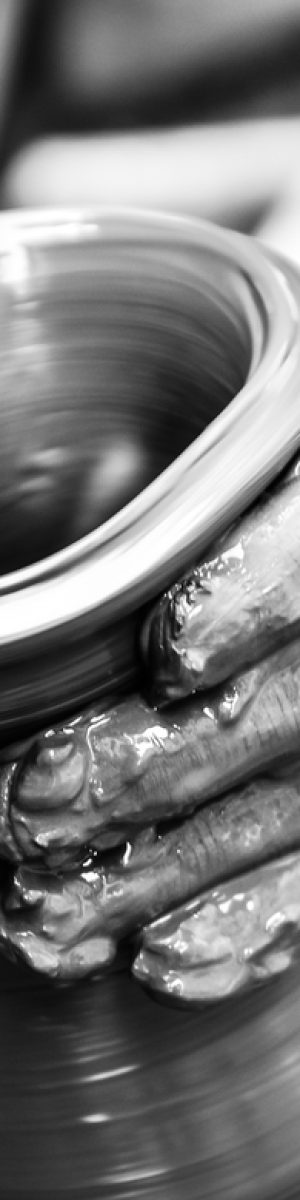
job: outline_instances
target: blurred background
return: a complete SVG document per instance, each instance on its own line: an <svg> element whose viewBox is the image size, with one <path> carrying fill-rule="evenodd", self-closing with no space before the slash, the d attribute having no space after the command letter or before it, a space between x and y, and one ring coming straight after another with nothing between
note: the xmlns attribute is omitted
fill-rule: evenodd
<svg viewBox="0 0 300 1200"><path fill-rule="evenodd" d="M300 261L300 0L42 0L0 0L0 204L2 209L57 205L112 204L161 208L210 218L224 225L255 233Z"/></svg>

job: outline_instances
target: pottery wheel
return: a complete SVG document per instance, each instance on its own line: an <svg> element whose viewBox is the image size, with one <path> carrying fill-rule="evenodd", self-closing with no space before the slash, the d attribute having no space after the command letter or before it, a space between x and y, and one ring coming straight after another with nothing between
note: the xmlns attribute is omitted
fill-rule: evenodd
<svg viewBox="0 0 300 1200"><path fill-rule="evenodd" d="M300 1173L300 1104L299 971L252 996L195 1014L160 1006L135 986L126 970L106 978L59 990L39 982L30 973L1 962L1 1195L9 1200L48 1200L105 1198L115 1200L183 1200L215 1199L230 1200L297 1200Z"/></svg>

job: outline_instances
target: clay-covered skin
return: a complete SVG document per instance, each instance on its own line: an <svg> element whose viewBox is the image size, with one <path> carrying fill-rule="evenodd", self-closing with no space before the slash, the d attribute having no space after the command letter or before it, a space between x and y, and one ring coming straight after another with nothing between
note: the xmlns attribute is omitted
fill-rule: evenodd
<svg viewBox="0 0 300 1200"><path fill-rule="evenodd" d="M76 872L53 875L32 866L21 866L16 869L9 891L4 894L0 916L0 942L5 952L22 957L30 966L55 978L74 978L107 965L111 961L118 941L210 887L235 876L241 871L300 847L300 768L293 781L261 779L200 810L191 817L157 837L152 836L133 847L127 846L123 859L117 867L91 863Z"/></svg>
<svg viewBox="0 0 300 1200"><path fill-rule="evenodd" d="M138 829L171 818L176 819L248 778L273 768L277 761L300 755L300 640L296 640L233 681L207 696L195 696L160 715L137 696L130 697L104 713L89 713L63 729L41 735L15 764L0 767L0 795L2 814L0 828L1 852L16 860L36 858L55 868L82 859L82 848L104 850L130 839Z"/></svg>
<svg viewBox="0 0 300 1200"><path fill-rule="evenodd" d="M14 882L6 901L7 907L1 911L1 930L0 935L1 949L9 958L25 961L27 965L55 980L71 981L109 967L116 955L116 942L100 927L95 926L95 898L92 879L85 879L84 872L76 878L68 875L57 877L51 875L43 876L23 866L15 875Z"/></svg>
<svg viewBox="0 0 300 1200"><path fill-rule="evenodd" d="M155 922L144 931L141 947L133 965L133 973L138 981L155 991L177 1001L194 1004L217 1000L262 983L283 972L300 958L300 854L297 853L258 868L251 872L224 883Z"/></svg>
<svg viewBox="0 0 300 1200"><path fill-rule="evenodd" d="M298 457L271 490L215 544L209 558L198 565L159 599L146 617L141 636L141 647L148 693L153 703L159 706L190 694L194 691L214 687L234 673L257 661L300 632L300 466Z"/></svg>

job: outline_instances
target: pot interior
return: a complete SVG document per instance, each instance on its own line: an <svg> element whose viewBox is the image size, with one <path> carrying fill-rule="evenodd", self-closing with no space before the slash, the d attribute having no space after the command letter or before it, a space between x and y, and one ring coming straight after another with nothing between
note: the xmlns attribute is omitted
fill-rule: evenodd
<svg viewBox="0 0 300 1200"><path fill-rule="evenodd" d="M129 502L178 457L226 407L248 379L253 357L253 338L245 297L245 283L226 262L204 251L122 242L96 242L42 246L18 245L1 263L0 445L0 574L17 570L59 551L99 526Z"/></svg>

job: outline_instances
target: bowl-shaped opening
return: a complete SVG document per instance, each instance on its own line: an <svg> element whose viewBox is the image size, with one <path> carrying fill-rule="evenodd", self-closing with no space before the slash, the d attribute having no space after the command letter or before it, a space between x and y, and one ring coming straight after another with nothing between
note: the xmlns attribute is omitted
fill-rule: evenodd
<svg viewBox="0 0 300 1200"><path fill-rule="evenodd" d="M3 262L0 287L2 300L0 387L0 441L1 473L0 572L2 576L54 554L103 524L157 478L225 408L247 380L253 360L253 333L245 296L245 280L225 261L199 248L136 243L124 239L115 244L95 239L36 245L18 244Z"/></svg>

